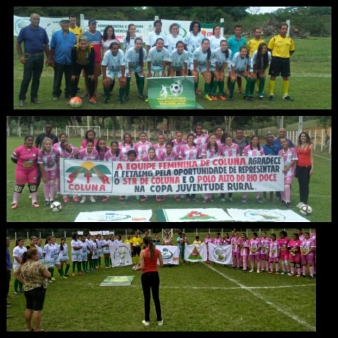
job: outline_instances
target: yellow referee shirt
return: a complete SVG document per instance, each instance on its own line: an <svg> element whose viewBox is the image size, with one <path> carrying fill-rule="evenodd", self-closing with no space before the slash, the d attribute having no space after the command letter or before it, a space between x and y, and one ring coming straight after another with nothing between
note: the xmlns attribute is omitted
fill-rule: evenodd
<svg viewBox="0 0 338 338"><path fill-rule="evenodd" d="M73 32L76 36L77 42L78 44L79 39L83 34L82 28L78 26L76 26L73 28L69 27L69 31Z"/></svg>
<svg viewBox="0 0 338 338"><path fill-rule="evenodd" d="M271 54L273 57L288 58L290 57L290 52L294 51L295 49L294 43L292 39L291 38L286 36L285 38L280 35L276 35L276 36L271 38L268 45L268 49L272 50L271 51Z"/></svg>
<svg viewBox="0 0 338 338"><path fill-rule="evenodd" d="M250 57L250 58L252 57L254 52L257 50L258 50L258 48L260 44L260 43L265 42L264 40L260 39L261 40L252 39L248 42L248 46Z"/></svg>
<svg viewBox="0 0 338 338"><path fill-rule="evenodd" d="M135 247L141 246L143 242L143 239L139 237L133 237L131 241L132 241L132 245Z"/></svg>

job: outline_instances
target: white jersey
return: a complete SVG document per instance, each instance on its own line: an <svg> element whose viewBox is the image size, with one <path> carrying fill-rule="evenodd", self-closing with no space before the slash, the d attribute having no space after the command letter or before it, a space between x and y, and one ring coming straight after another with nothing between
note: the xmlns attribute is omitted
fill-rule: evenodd
<svg viewBox="0 0 338 338"><path fill-rule="evenodd" d="M15 257L19 259L21 262L23 254L27 251L27 248L23 246L21 249L19 246L16 246L13 250L13 256L14 260L13 269L14 271L19 267L21 263L17 262L15 259Z"/></svg>
<svg viewBox="0 0 338 338"><path fill-rule="evenodd" d="M96 242L92 241L92 259L97 259L99 258L98 251L98 247Z"/></svg>
<svg viewBox="0 0 338 338"><path fill-rule="evenodd" d="M164 46L168 46L168 42L167 35L163 32L162 31L158 34L157 35L154 31L150 33L149 34L147 40L147 41L146 45L151 47L149 48L151 48L155 45L156 41L158 38L162 38L164 43Z"/></svg>
<svg viewBox="0 0 338 338"><path fill-rule="evenodd" d="M43 248L40 246L36 245L36 249L38 250L39 256L39 261L43 263L44 263L44 261Z"/></svg>
<svg viewBox="0 0 338 338"><path fill-rule="evenodd" d="M125 61L128 68L128 63L131 62L132 69L135 70L136 70L140 68L139 61L139 51L137 51L133 48L130 48L125 55ZM146 61L147 57L147 53L145 49L143 47L143 57L141 61L144 63Z"/></svg>
<svg viewBox="0 0 338 338"><path fill-rule="evenodd" d="M251 60L251 66L250 71L253 71L253 68L257 61L257 57L258 51L256 50L253 54ZM258 65L257 70L257 71L262 70L264 69L263 64L263 57L261 57L261 59ZM267 52L268 54L268 65L270 65L271 61L271 54L268 50Z"/></svg>
<svg viewBox="0 0 338 338"><path fill-rule="evenodd" d="M68 253L68 247L66 243L62 245L63 249L61 249L61 245L59 245L59 257L60 261L65 261L69 260Z"/></svg>
<svg viewBox="0 0 338 338"><path fill-rule="evenodd" d="M47 266L54 266L54 246L51 244L46 244L44 247L43 252L45 256L45 262Z"/></svg>
<svg viewBox="0 0 338 338"><path fill-rule="evenodd" d="M231 65L231 54L232 54L231 50L228 49L228 57L226 57L226 53L221 51L221 47L220 47L214 50L214 52L213 57L211 61L211 65L214 67L216 66L216 62L217 62L219 67L221 68L225 62L226 63L229 65Z"/></svg>
<svg viewBox="0 0 338 338"><path fill-rule="evenodd" d="M222 41L226 41L226 39L222 36L221 35L218 39L216 36L213 35L209 37L208 38L210 42L210 46L211 50L215 50L220 47L221 40Z"/></svg>
<svg viewBox="0 0 338 338"><path fill-rule="evenodd" d="M57 261L59 258L59 245L56 243L55 242L52 246L53 250L53 255L54 261Z"/></svg>
<svg viewBox="0 0 338 338"><path fill-rule="evenodd" d="M134 47L135 45L135 40L137 36L135 36L135 38L130 37L130 41L128 43L125 36L123 40L124 49L125 47L125 51L126 53L129 49Z"/></svg>
<svg viewBox="0 0 338 338"><path fill-rule="evenodd" d="M80 250L75 250L72 248L76 247L80 247L82 246L82 242L79 240L72 240L71 243L72 250L71 253L73 255L78 255L80 254Z"/></svg>
<svg viewBox="0 0 338 338"><path fill-rule="evenodd" d="M206 52L204 53L202 49L202 47L198 47L193 54L193 60L196 60L197 62L197 66L200 67L206 67L208 66L208 62L212 62L211 61L213 58L214 53L211 50L209 61L208 59L208 53Z"/></svg>
<svg viewBox="0 0 338 338"><path fill-rule="evenodd" d="M172 34L170 34L167 36L168 42L168 46L167 48L170 54L175 48L176 50L176 45L178 41L182 41L182 43L184 39L182 35L178 34L175 38Z"/></svg>
<svg viewBox="0 0 338 338"><path fill-rule="evenodd" d="M180 54L178 54L178 52L176 48L170 53L169 60L169 62L171 62L172 67L176 70L184 68L184 63L189 64L188 53L186 50L182 50L184 51Z"/></svg>
<svg viewBox="0 0 338 338"><path fill-rule="evenodd" d="M236 73L239 72L245 71L247 68L247 66L251 64L250 61L250 57L246 57L242 58L241 59L240 52L236 52L238 53L235 53L233 58L232 61L231 66L233 66Z"/></svg>
<svg viewBox="0 0 338 338"><path fill-rule="evenodd" d="M162 68L163 61L168 61L169 59L169 54L168 50L164 47L163 46L162 50L158 51L156 46L150 49L149 52L147 59L148 62L151 61L151 70L153 71L157 70L161 70Z"/></svg>
<svg viewBox="0 0 338 338"><path fill-rule="evenodd" d="M88 245L89 245L87 241L83 242L81 240L81 245L82 247L80 251L82 258L83 261L86 261L87 259L88 249Z"/></svg>
<svg viewBox="0 0 338 338"><path fill-rule="evenodd" d="M106 254L110 254L110 250L109 245L113 242L110 240L103 240L102 243L102 245L107 245L108 243L108 246L104 246L103 249L103 253Z"/></svg>
<svg viewBox="0 0 338 338"><path fill-rule="evenodd" d="M87 244L87 254L90 254L93 248L94 242L90 239L86 239L86 241L85 241Z"/></svg>
<svg viewBox="0 0 338 338"><path fill-rule="evenodd" d="M103 59L101 65L103 66L107 66L107 69L108 73L112 73L119 72L121 71L121 67L126 65L125 60L125 56L124 52L120 49L119 49L117 54L118 55L114 56L110 49L104 54Z"/></svg>
<svg viewBox="0 0 338 338"><path fill-rule="evenodd" d="M184 40L184 44L188 47L187 48L189 55L189 57L191 60L196 49L200 47L203 39L206 37L200 33L199 33L196 35L195 35L191 32L189 33L188 33Z"/></svg>

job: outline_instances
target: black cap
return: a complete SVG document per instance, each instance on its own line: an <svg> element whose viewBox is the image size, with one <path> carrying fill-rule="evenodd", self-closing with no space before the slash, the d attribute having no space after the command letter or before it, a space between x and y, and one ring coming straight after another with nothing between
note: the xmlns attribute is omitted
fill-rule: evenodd
<svg viewBox="0 0 338 338"><path fill-rule="evenodd" d="M94 19L90 19L88 22L88 26L89 25L92 23L96 23L98 22Z"/></svg>

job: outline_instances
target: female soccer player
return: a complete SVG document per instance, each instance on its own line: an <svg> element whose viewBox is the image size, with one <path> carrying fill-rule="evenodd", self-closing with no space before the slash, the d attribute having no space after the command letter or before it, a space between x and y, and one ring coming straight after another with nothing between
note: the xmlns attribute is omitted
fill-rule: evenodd
<svg viewBox="0 0 338 338"><path fill-rule="evenodd" d="M209 93L211 81L211 71L210 73L211 65L211 61L214 57L214 53L210 50L210 43L208 39L204 38L202 41L201 46L196 49L193 54L193 63L190 67L191 72L194 77L195 85L195 90L198 90L198 85L199 73L201 73L203 77L205 82L204 89L204 98L212 102L212 98L210 98Z"/></svg>
<svg viewBox="0 0 338 338"><path fill-rule="evenodd" d="M105 157L106 153L111 149L107 146L106 145L106 140L104 138L100 138L97 143L96 147L95 147L97 151L99 156L98 159L100 161L104 161L105 159Z"/></svg>
<svg viewBox="0 0 338 338"><path fill-rule="evenodd" d="M308 204L309 191L309 187L310 179L313 174L314 170L314 148L308 133L302 132L298 138L298 144L296 148L297 154L299 159L297 163L296 174L299 184L300 203L298 203L297 207L301 207Z"/></svg>
<svg viewBox="0 0 338 338"><path fill-rule="evenodd" d="M219 25L215 25L213 28L213 35L209 37L210 45L211 50L215 51L218 47L219 49L220 44L223 40L226 41L226 40L221 34L221 28Z"/></svg>
<svg viewBox="0 0 338 338"><path fill-rule="evenodd" d="M242 261L241 255L241 251L243 240L243 238L239 236L239 235L236 231L234 239L235 249L235 257L236 259L234 264L233 265L234 268L236 263L237 263L236 270L240 269Z"/></svg>
<svg viewBox="0 0 338 338"><path fill-rule="evenodd" d="M222 148L222 142L223 128L219 126L218 126L214 128L214 133L216 136L216 140L218 147Z"/></svg>
<svg viewBox="0 0 338 338"><path fill-rule="evenodd" d="M241 249L241 258L243 262L243 272L247 272L248 260L249 252L250 242L245 233L242 233L241 238L242 238Z"/></svg>
<svg viewBox="0 0 338 338"><path fill-rule="evenodd" d="M156 153L155 147L152 147L152 146L148 149L148 153L142 157L142 161L147 162L159 161L159 158ZM147 196L145 195L144 195L140 197L141 202L145 202L147 200ZM156 200L157 202L161 202L163 199L163 197L161 196L156 196Z"/></svg>
<svg viewBox="0 0 338 338"><path fill-rule="evenodd" d="M115 77L117 77L119 82L119 89L118 100L121 105L124 101L123 98L125 93L125 89L127 84L127 80L125 75L125 71L126 65L124 52L120 48L118 42L112 42L109 47L109 50L104 54L102 62L103 81L103 85L104 91L106 98L104 102L107 105L110 101L110 96L111 88L115 81Z"/></svg>
<svg viewBox="0 0 338 338"><path fill-rule="evenodd" d="M55 188L54 184L57 177L59 173L59 161L60 155L59 151L52 148L52 140L48 138L45 138L42 143L42 147L39 151L38 158L38 164L40 165L41 175L44 185L45 206L49 206L53 202L54 198L54 194Z"/></svg>
<svg viewBox="0 0 338 338"><path fill-rule="evenodd" d="M21 262L24 252L28 252L26 247L24 247L24 239L23 237L19 237L16 241L16 245L13 250L13 259L14 257L13 271L14 271L20 266ZM23 284L21 283L15 278L14 281L14 292L17 296L20 292L23 292Z"/></svg>
<svg viewBox="0 0 338 338"><path fill-rule="evenodd" d="M52 239L51 244L53 248L54 252L53 253L54 261L54 265L57 269L62 280L63 279L67 279L67 277L64 277L64 274L60 260L59 253L59 246L56 242L56 237L54 236L52 236ZM52 280L56 280L54 279L52 277Z"/></svg>
<svg viewBox="0 0 338 338"><path fill-rule="evenodd" d="M123 39L123 43L125 51L125 54L130 48L134 47L135 43L136 33L136 26L132 23L128 25L127 32L125 38Z"/></svg>
<svg viewBox="0 0 338 338"><path fill-rule="evenodd" d="M16 164L15 174L16 178L16 183L14 191L13 200L11 208L16 210L18 207L18 201L25 185L27 182L30 193L32 197L32 206L37 208L39 205L37 202L37 192L38 162L38 157L39 149L33 146L34 139L32 135L27 135L24 140L24 145L20 146L13 151L11 158L12 162Z"/></svg>
<svg viewBox="0 0 338 338"><path fill-rule="evenodd" d="M212 84L212 88L211 95L212 100L217 101L216 92L219 86L219 97L222 101L226 100L224 89L224 85L225 69L229 63L231 65L231 50L228 49L228 43L223 39L220 43L219 47L213 50L214 56L211 61L211 72L214 78L214 80Z"/></svg>
<svg viewBox="0 0 338 338"><path fill-rule="evenodd" d="M310 236L309 232L305 232L304 234L305 240L301 241L301 245L300 249L301 251L302 265L302 277L306 277L306 271L307 265L309 266L310 274L310 278L313 279L314 277L314 252L316 247L314 241Z"/></svg>
<svg viewBox="0 0 338 338"><path fill-rule="evenodd" d="M282 262L282 274L290 273L289 272L289 259L288 244L290 240L287 236L287 234L285 231L281 231L279 235L280 239L279 237L278 242L280 246L280 254L279 258Z"/></svg>
<svg viewBox="0 0 338 338"><path fill-rule="evenodd" d="M266 268L266 272L269 272L269 243L271 242L271 238L267 237L267 234L264 230L262 233L262 236L260 240L261 244L260 257L261 262L260 264L261 272L264 272L264 260L265 262Z"/></svg>
<svg viewBox="0 0 338 338"><path fill-rule="evenodd" d="M88 86L89 95L90 99L89 102L93 104L97 104L96 100L94 96L95 87L94 68L95 52L93 46L88 43L88 38L85 36L80 36L78 44L73 47L71 56L72 62L71 92L70 94L71 98L76 96L77 90L78 79L81 73L82 69L84 69L86 76L85 80L86 82L86 87ZM67 104L70 105L70 99Z"/></svg>
<svg viewBox="0 0 338 338"><path fill-rule="evenodd" d="M187 144L187 140L183 139L183 133L179 131L177 132L176 133L176 138L172 140L173 146L173 150L178 156L181 152L181 150L182 146Z"/></svg>
<svg viewBox="0 0 338 338"><path fill-rule="evenodd" d="M137 260L136 256L139 257L140 255L141 250L141 246L143 242L143 239L139 237L138 231L136 231L134 236L132 239L132 244L133 248L132 253L132 260L134 265L138 262L138 258Z"/></svg>
<svg viewBox="0 0 338 338"><path fill-rule="evenodd" d="M180 41L183 42L183 36L179 34L179 25L176 23L172 23L169 28L169 30L170 34L167 36L168 44L168 49L169 53L173 52L177 47L177 43ZM183 43L183 47L184 49L184 45Z"/></svg>
<svg viewBox="0 0 338 338"><path fill-rule="evenodd" d="M199 159L201 154L201 148L197 146L195 146L194 141L195 141L194 136L194 134L189 134L187 138L187 144L183 146L182 145L181 152L178 156L179 156L179 159L190 160ZM196 195L194 194L187 194L186 197L187 195L186 201L188 202L192 201L197 202Z"/></svg>
<svg viewBox="0 0 338 338"><path fill-rule="evenodd" d="M232 60L231 65L231 69L229 73L229 77L231 78L230 89L230 101L233 100L233 95L237 76L238 77L244 76L247 81L244 99L247 99L252 102L253 98L249 96L249 91L251 87L252 81L251 74L249 73L250 69L250 58L248 52L248 48L245 46L241 46L239 52L235 53Z"/></svg>
<svg viewBox="0 0 338 338"><path fill-rule="evenodd" d="M144 85L144 63L147 57L147 53L143 47L143 40L138 36L135 40L135 47L131 48L126 52L125 57L127 72L126 74L127 78L126 95L125 99L129 98L130 84L132 73L135 73L136 83L138 90L138 94L139 98L143 99L143 100L148 98L143 95Z"/></svg>
<svg viewBox="0 0 338 338"><path fill-rule="evenodd" d="M66 269L64 275L64 277L69 277L68 273L70 266L68 254L68 246L66 242L66 238L62 236L61 241L59 247L59 258L61 266L61 270L62 269L64 268L62 267L65 263L66 267Z"/></svg>
<svg viewBox="0 0 338 338"><path fill-rule="evenodd" d="M92 140L94 142L94 146L95 148L97 144L97 140L95 139L96 135L96 132L94 130L90 129L91 130L86 131L85 135L85 139L82 141L80 149L86 149L87 147L87 140Z"/></svg>
<svg viewBox="0 0 338 338"><path fill-rule="evenodd" d="M281 192L282 200L282 204L289 208L292 208L290 203L291 199L291 185L295 174L296 168L296 162L298 159L296 151L294 148L290 148L288 142L285 138L281 138L280 141L283 149L279 151L278 155L283 157L284 161L284 167L283 171L284 175L284 191Z"/></svg>
<svg viewBox="0 0 338 338"><path fill-rule="evenodd" d="M174 77L178 72L178 75L183 76L187 76L188 64L189 64L188 53L184 48L184 44L181 40L176 43L176 48L174 49L170 52L168 61L169 65L169 75L170 77Z"/></svg>
<svg viewBox="0 0 338 338"><path fill-rule="evenodd" d="M42 239L43 238L39 237L37 238L36 247L37 251L38 249L39 257L39 261L44 264L45 264L44 260L43 249L41 245L42 245Z"/></svg>
<svg viewBox="0 0 338 338"><path fill-rule="evenodd" d="M102 246L103 250L104 258L105 267L106 269L110 267L110 250L109 246L112 242L110 240L108 235L105 235L103 240L102 242Z"/></svg>
<svg viewBox="0 0 338 338"><path fill-rule="evenodd" d="M78 157L79 160L91 160L91 161L100 159L99 158L98 150L94 149L94 143L92 140L88 139L87 142L87 148L85 149L80 150ZM83 195L81 200L80 203L85 203L86 199L86 197L87 196ZM92 194L90 197L90 201L94 203L96 202L94 197Z"/></svg>
<svg viewBox="0 0 338 338"><path fill-rule="evenodd" d="M255 233L252 233L252 237L250 240L249 249L250 247L250 254L251 268L250 272L254 272L254 264L256 260L257 272L258 273L260 273L260 254L261 244L260 240L257 236L257 233L253 232Z"/></svg>
<svg viewBox="0 0 338 338"><path fill-rule="evenodd" d="M92 236L92 269L99 269L98 266L98 260L99 256L98 251L98 245L95 236Z"/></svg>
<svg viewBox="0 0 338 338"><path fill-rule="evenodd" d="M144 155L147 155L149 148L153 146L151 142L147 140L147 133L143 132L141 132L139 137L140 141L137 142L134 146L134 148L137 154L137 157L140 159L138 160L142 160Z"/></svg>
<svg viewBox="0 0 338 338"><path fill-rule="evenodd" d="M204 159L210 159L215 158L220 156L221 152L221 148L218 147L216 140L216 135L212 134L210 135L209 136L209 141L208 143L203 145L201 153L201 158ZM213 202L212 194L208 193L204 194L204 198L203 203Z"/></svg>
<svg viewBox="0 0 338 338"><path fill-rule="evenodd" d="M255 136L252 136L250 141L250 145L246 146L243 151L243 156L255 157L258 156L264 156L264 150L260 145L259 141L259 137L254 135ZM258 203L262 204L263 202L260 196L260 192L256 192L256 199ZM245 203L247 202L247 195L246 191L243 195L242 202Z"/></svg>
<svg viewBox="0 0 338 338"><path fill-rule="evenodd" d="M103 33L101 41L102 53L102 55L104 55L110 47L112 42L120 43L118 39L116 38L114 29L112 25L107 25L104 30Z"/></svg>
<svg viewBox="0 0 338 338"><path fill-rule="evenodd" d="M250 69L253 79L250 90L250 96L253 96L254 86L255 88L256 79L259 79L259 91L258 96L260 100L264 100L264 94L263 94L266 76L265 72L269 65L271 61L271 53L268 51L266 43L262 42L258 47L258 48L253 54L251 61L251 69Z"/></svg>
<svg viewBox="0 0 338 338"><path fill-rule="evenodd" d="M295 266L297 269L297 277L301 277L301 255L300 251L301 241L300 241L297 233L293 233L292 240L288 243L289 255L289 260L291 268L291 272L287 275L292 276L294 276L295 270Z"/></svg>
<svg viewBox="0 0 338 338"><path fill-rule="evenodd" d="M57 150L61 153L62 149L61 146L61 142L63 141L67 141L67 134L65 133L61 133L58 138L60 141L56 143L54 143L52 147ZM71 143L70 145L72 146Z"/></svg>
<svg viewBox="0 0 338 338"><path fill-rule="evenodd" d="M119 143L119 148L121 151L121 155L123 156L123 160L127 160L127 154L129 150L134 150L134 146L132 141L132 137L131 134L127 133L125 135L124 133L123 141Z"/></svg>
<svg viewBox="0 0 338 338"><path fill-rule="evenodd" d="M147 76L150 77L154 77L157 72L157 77L165 77L166 75L165 71L166 65L166 64L169 60L169 54L168 50L164 47L164 40L161 38L157 38L154 47L150 48L147 58L148 66L148 72Z"/></svg>
<svg viewBox="0 0 338 338"><path fill-rule="evenodd" d="M190 24L189 32L184 39L183 43L184 42L186 50L188 51L189 61L188 70L189 68L189 75L191 75L190 67L193 66L193 54L197 48L201 46L202 40L206 37L200 33L201 29L201 24L197 21L192 21ZM201 95L201 93L198 88L198 82L197 85L196 94Z"/></svg>
<svg viewBox="0 0 338 338"><path fill-rule="evenodd" d="M206 244L207 248L207 263L205 264L209 265L210 264L209 257L209 247L208 245L211 241L212 243L212 237L211 239L210 233L207 233L207 235L203 242Z"/></svg>
<svg viewBox="0 0 338 338"><path fill-rule="evenodd" d="M276 241L276 236L275 234L271 234L271 240L269 244L268 254L269 256L270 269L269 273L272 274L273 272L273 263L275 263L276 269L276 273L278 276L279 272L279 265L280 249L280 245L278 241L277 239Z"/></svg>
<svg viewBox="0 0 338 338"><path fill-rule="evenodd" d="M194 132L195 130L194 137L194 142L202 151L203 146L208 143L209 139L208 135L203 132L203 125L202 123L198 123L195 125Z"/></svg>
<svg viewBox="0 0 338 338"><path fill-rule="evenodd" d="M231 241L228 233L224 233L222 241L222 245L226 246L231 245Z"/></svg>
<svg viewBox="0 0 338 338"><path fill-rule="evenodd" d="M166 150L165 138L163 134L159 134L161 135L158 135L158 143L154 145L154 148L156 152L156 155L158 158L161 157L162 153L164 153Z"/></svg>
<svg viewBox="0 0 338 338"><path fill-rule="evenodd" d="M71 250L72 260L72 272L73 270L72 276L76 276L76 273L75 270L77 266L78 275L82 275L81 265L82 259L82 251L81 253L82 248L82 244L78 238L78 234L73 232L71 244L72 252Z"/></svg>
<svg viewBox="0 0 338 338"><path fill-rule="evenodd" d="M51 274L51 277L48 278L48 282L51 283L53 283L53 279L55 282L55 278L53 277L54 269L54 252L55 250L52 241L52 236L48 236L46 239L45 244L43 251L45 262L45 264Z"/></svg>
<svg viewBox="0 0 338 338"><path fill-rule="evenodd" d="M86 241L86 237L85 236L81 236L81 259L83 272L85 272L85 273L90 271L90 268L88 268L88 253L87 255L89 243Z"/></svg>
<svg viewBox="0 0 338 338"><path fill-rule="evenodd" d="M168 44L167 35L163 32L161 31L162 27L162 23L161 20L155 20L153 25L154 27L154 31L149 33L148 36L146 46L147 44L147 53L149 53L149 50L156 45L156 42L158 38L162 38L165 48L167 48Z"/></svg>

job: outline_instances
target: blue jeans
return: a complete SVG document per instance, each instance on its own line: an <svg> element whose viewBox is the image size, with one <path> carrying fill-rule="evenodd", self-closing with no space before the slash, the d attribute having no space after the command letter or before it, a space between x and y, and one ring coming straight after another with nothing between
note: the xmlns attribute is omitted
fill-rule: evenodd
<svg viewBox="0 0 338 338"><path fill-rule="evenodd" d="M71 86L72 66L73 65L65 65L57 63L55 63L54 70L53 92L53 97L60 97L62 93L61 86L63 75L64 73L65 85L65 98L70 98Z"/></svg>
<svg viewBox="0 0 338 338"><path fill-rule="evenodd" d="M24 70L23 79L21 84L19 96L19 100L25 100L27 91L32 78L31 93L31 99L38 98L38 92L42 70L43 70L44 56L43 54L36 56L30 56L25 53L25 58L27 58L27 62L24 66Z"/></svg>

